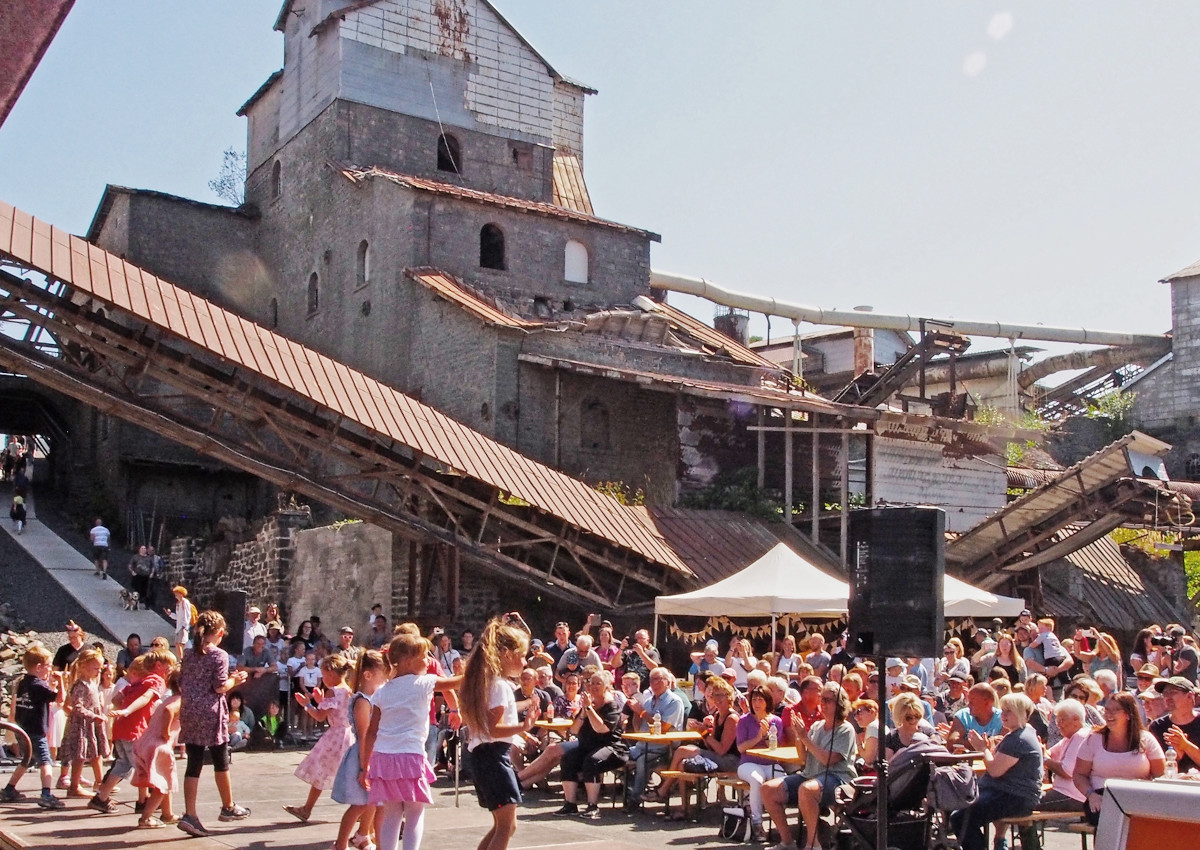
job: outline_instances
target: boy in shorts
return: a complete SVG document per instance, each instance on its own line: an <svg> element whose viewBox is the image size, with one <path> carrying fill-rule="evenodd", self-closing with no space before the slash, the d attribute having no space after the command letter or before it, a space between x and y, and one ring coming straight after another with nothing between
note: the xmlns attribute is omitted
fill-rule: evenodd
<svg viewBox="0 0 1200 850"><path fill-rule="evenodd" d="M14 707L14 721L29 737L32 747L32 762L38 766L41 777L41 793L37 804L42 808L52 810L65 808L65 803L52 795L53 764L46 732L50 705L61 697L61 676L52 670L52 656L44 646L37 644L27 649L22 658L22 665L26 672L17 685ZM16 802L25 798L15 787L27 769L22 763L13 773L7 786L0 791L0 802Z"/></svg>

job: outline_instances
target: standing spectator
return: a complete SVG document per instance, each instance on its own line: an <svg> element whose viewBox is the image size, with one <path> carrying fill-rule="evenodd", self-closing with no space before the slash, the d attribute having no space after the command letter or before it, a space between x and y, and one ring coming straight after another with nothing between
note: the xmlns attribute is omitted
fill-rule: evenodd
<svg viewBox="0 0 1200 850"><path fill-rule="evenodd" d="M10 512L10 518L14 524L14 528L17 534L23 534L27 518L27 514L24 497L17 495L13 497Z"/></svg>
<svg viewBox="0 0 1200 850"><path fill-rule="evenodd" d="M276 676L278 671L277 665L273 661L266 645L267 640L265 635L256 635L250 648L241 655L238 661L237 670L246 673L247 677L257 679L269 674Z"/></svg>
<svg viewBox="0 0 1200 850"><path fill-rule="evenodd" d="M813 674L824 679L831 663L831 656L826 650L826 642L822 635L815 633L808 638L808 647L809 651L804 660L813 667Z"/></svg>
<svg viewBox="0 0 1200 850"><path fill-rule="evenodd" d="M620 647L614 640L613 631L611 625L602 625L599 631L597 642L594 649L604 669L611 671L620 654Z"/></svg>
<svg viewBox="0 0 1200 850"><path fill-rule="evenodd" d="M475 636L473 631L469 629L464 629L461 635L460 643L461 655L465 657L470 654L473 650L475 642Z"/></svg>
<svg viewBox="0 0 1200 850"><path fill-rule="evenodd" d="M198 612L195 606L188 598L188 591L183 585L173 587L175 606L174 612L169 609L163 609L174 622L174 641L176 654L178 658L182 659L184 650L188 642L191 629Z"/></svg>
<svg viewBox="0 0 1200 850"><path fill-rule="evenodd" d="M236 804L233 797L229 766L227 693L245 682L247 677L243 671L229 675L229 656L218 646L226 631L226 622L219 612L208 610L198 615L193 648L185 655L180 676L180 692L182 697L179 741L185 745L187 760L184 783L185 813L176 826L191 836L205 837L211 834L200 822L196 807L199 781L206 749L211 755L216 783L222 805L218 819L224 822L245 819L251 810Z"/></svg>
<svg viewBox="0 0 1200 850"><path fill-rule="evenodd" d="M129 634L125 645L118 653L116 659L116 675L119 677L124 676L126 671L132 663L142 652L142 645L140 635L136 633Z"/></svg>
<svg viewBox="0 0 1200 850"><path fill-rule="evenodd" d="M147 609L152 609L154 601L162 596L159 590L165 571L164 559L158 555L154 546L149 544L146 548L151 570L147 587Z"/></svg>
<svg viewBox="0 0 1200 850"><path fill-rule="evenodd" d="M1185 641L1186 631L1182 626L1174 625L1168 631L1168 636L1174 640L1172 675L1185 677L1193 686L1197 685L1198 677L1198 668L1200 668L1200 657L1195 646Z"/></svg>
<svg viewBox="0 0 1200 850"><path fill-rule="evenodd" d="M661 665L661 659L657 649L651 645L649 631L642 629L635 632L632 644L623 640L623 650L621 656L621 666L622 672L634 672L638 673L643 691L648 686L650 678L650 671Z"/></svg>
<svg viewBox="0 0 1200 850"><path fill-rule="evenodd" d="M557 668L558 663L565 652L571 648L570 638L571 634L569 624L564 621L556 623L553 641L548 641L545 650L553 660L552 667Z"/></svg>
<svg viewBox="0 0 1200 850"><path fill-rule="evenodd" d="M355 631L350 625L343 625L339 631L339 644L335 653L342 655L352 666L356 664L359 656L364 648L354 645Z"/></svg>
<svg viewBox="0 0 1200 850"><path fill-rule="evenodd" d="M255 637L260 636L266 637L267 630L265 625L261 620L262 611L257 605L252 605L248 610L246 624L245 622L241 651L245 652L251 648Z"/></svg>
<svg viewBox="0 0 1200 850"><path fill-rule="evenodd" d="M719 676L725 671L725 663L718 657L719 645L715 639L708 639L701 653L693 653L691 657L693 662L688 671L688 676L694 680L693 697L701 690L696 686L700 679L700 674L707 674ZM797 656L792 657L798 660Z"/></svg>
<svg viewBox="0 0 1200 850"><path fill-rule="evenodd" d="M734 686L745 692L747 684L747 674L756 667L757 663L749 640L734 638L725 659L725 669L734 672Z"/></svg>
<svg viewBox="0 0 1200 850"><path fill-rule="evenodd" d="M1109 779L1151 779L1162 775L1166 766L1163 749L1153 735L1143 729L1135 698L1125 691L1114 695L1105 708L1105 725L1091 734L1083 743L1077 756L1073 778L1076 788L1087 797L1083 814L1093 826L1098 824L1105 782Z"/></svg>
<svg viewBox="0 0 1200 850"><path fill-rule="evenodd" d="M391 634L388 628L388 619L382 615L379 615L374 618L372 630L368 637L367 644L368 648L380 651L387 645L390 640Z"/></svg>
<svg viewBox="0 0 1200 850"><path fill-rule="evenodd" d="M142 605L148 610L150 609L149 584L153 569L153 565L146 546L142 545L138 548L138 553L129 561L128 570L131 577L130 585L132 590L138 594L138 604Z"/></svg>
<svg viewBox="0 0 1200 850"><path fill-rule="evenodd" d="M795 679L801 658L797 652L796 640L794 635L786 634L782 641L782 651L776 655L773 661L774 673L789 680ZM722 668L718 673L723 672L723 663ZM715 644L715 640L709 642Z"/></svg>
<svg viewBox="0 0 1200 850"><path fill-rule="evenodd" d="M94 574L107 579L110 530L104 526L101 517L96 517L92 528L89 533L92 549L92 558L94 566Z"/></svg>
<svg viewBox="0 0 1200 850"><path fill-rule="evenodd" d="M454 660L460 657L460 653L452 647L451 636L440 629L435 629L432 642L434 646L434 657L442 667L445 672L449 675L453 669Z"/></svg>
<svg viewBox="0 0 1200 850"><path fill-rule="evenodd" d="M1200 768L1200 713L1194 706L1194 686L1186 677L1175 676L1155 682L1154 687L1163 697L1166 714L1151 722L1149 730L1164 750L1168 747L1172 747L1177 751L1178 769L1181 774L1195 768Z"/></svg>

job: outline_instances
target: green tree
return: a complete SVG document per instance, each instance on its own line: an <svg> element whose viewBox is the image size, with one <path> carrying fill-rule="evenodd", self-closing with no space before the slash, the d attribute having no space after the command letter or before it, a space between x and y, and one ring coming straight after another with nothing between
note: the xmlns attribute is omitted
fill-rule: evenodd
<svg viewBox="0 0 1200 850"><path fill-rule="evenodd" d="M222 164L218 173L217 177L208 182L209 189L220 198L230 204L236 206L241 206L244 202L244 190L247 166L247 156L245 152L238 151L231 147L224 151Z"/></svg>

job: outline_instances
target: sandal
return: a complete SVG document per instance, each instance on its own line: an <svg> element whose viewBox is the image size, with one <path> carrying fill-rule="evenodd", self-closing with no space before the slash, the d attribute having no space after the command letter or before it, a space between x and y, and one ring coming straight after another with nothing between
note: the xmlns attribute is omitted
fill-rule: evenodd
<svg viewBox="0 0 1200 850"><path fill-rule="evenodd" d="M156 829L165 827L166 823L157 817L151 816L151 817L139 820L137 824L137 829Z"/></svg>
<svg viewBox="0 0 1200 850"><path fill-rule="evenodd" d="M643 802L659 804L664 804L669 802L669 797L662 796L657 789L643 793L642 798Z"/></svg>
<svg viewBox="0 0 1200 850"><path fill-rule="evenodd" d="M309 819L311 813L307 811L302 807L291 805L284 805L283 810L292 815L302 822L306 823Z"/></svg>

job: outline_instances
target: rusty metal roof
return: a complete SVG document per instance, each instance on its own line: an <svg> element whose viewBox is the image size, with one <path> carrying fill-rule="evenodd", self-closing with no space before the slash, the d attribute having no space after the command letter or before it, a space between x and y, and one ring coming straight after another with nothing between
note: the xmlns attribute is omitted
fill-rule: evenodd
<svg viewBox="0 0 1200 850"><path fill-rule="evenodd" d="M114 306L308 398L368 430L407 446L442 466L491 485L586 532L690 576L690 571L669 546L627 507L575 479L540 464L360 372L219 307L178 286L162 280L89 243L0 201L0 253L72 286L78 294L86 294Z"/></svg>
<svg viewBox="0 0 1200 850"><path fill-rule="evenodd" d="M405 175L377 167L363 167L342 163L331 163L331 167L353 182L358 183L377 178L416 190L493 206L570 221L602 226L630 233L635 233L657 242L662 238L653 232L600 218L550 203L543 202L490 193L412 175Z"/></svg>
<svg viewBox="0 0 1200 850"><path fill-rule="evenodd" d="M1049 583L1056 592L1091 610L1097 623L1107 628L1134 632L1150 623L1179 622L1187 613L1175 609L1153 584L1147 584L1122 555L1119 545L1109 536L1104 536L1043 568L1043 584ZM1056 541L1064 541L1082 529L1073 526L1056 534ZM1067 567L1055 570L1050 567Z"/></svg>
<svg viewBox="0 0 1200 850"><path fill-rule="evenodd" d="M581 162L576 154L566 151L555 151L553 155L553 200L555 204L589 216L594 216L594 210L584 178Z"/></svg>
<svg viewBox="0 0 1200 850"><path fill-rule="evenodd" d="M523 329L530 329L544 327L545 323L528 320L506 313L485 296L479 293L457 278L436 268L421 267L405 270L406 276L426 287L440 297L464 309L485 323L490 325Z"/></svg>
<svg viewBox="0 0 1200 850"><path fill-rule="evenodd" d="M1027 539L1032 546L1044 540L1053 529L1044 527L1047 522L1059 529L1082 518L1072 514L1073 510L1093 512L1095 497L1101 489L1133 474L1130 452L1147 455L1160 455L1169 449L1168 445L1147 435L1134 431L1062 472L1054 479L1010 503L1006 507L946 547L946 561L969 581L979 581L982 577L969 574L971 570L1000 559L993 566L1001 567L1008 556L998 556Z"/></svg>
<svg viewBox="0 0 1200 850"><path fill-rule="evenodd" d="M657 530L694 572L699 585L707 586L738 572L776 546L780 541L764 523L743 514L728 511L687 509L655 506L638 508L646 523Z"/></svg>
<svg viewBox="0 0 1200 850"><path fill-rule="evenodd" d="M714 328L665 302L655 301L651 309L666 316L673 326L698 340L708 353L723 354L737 362L770 370L776 373L780 371L780 366L737 342Z"/></svg>

